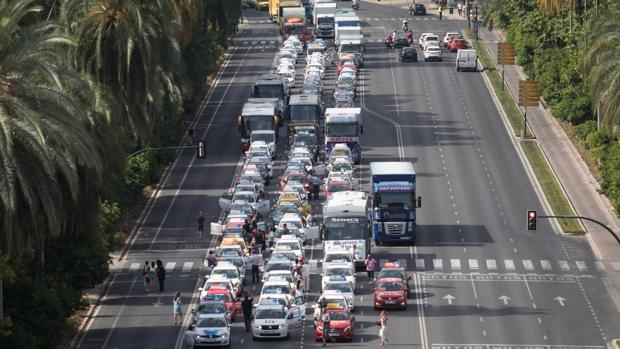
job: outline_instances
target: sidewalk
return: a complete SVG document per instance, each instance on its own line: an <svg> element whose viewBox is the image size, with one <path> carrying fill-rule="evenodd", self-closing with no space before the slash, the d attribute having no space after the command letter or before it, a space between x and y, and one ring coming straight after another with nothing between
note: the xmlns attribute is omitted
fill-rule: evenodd
<svg viewBox="0 0 620 349"><path fill-rule="evenodd" d="M528 122L539 144L550 163L577 215L593 218L604 223L615 232L620 232L620 222L616 216L613 208L608 199L599 193L600 186L589 170L587 166L566 134L549 110L541 106L534 108L528 107ZM607 231L595 224L584 221L588 239L597 259L612 261L620 261L620 247L614 239ZM527 78L521 66L505 66L505 80L513 98L518 99L518 82ZM479 32L480 39L484 41L494 61L497 61L497 42L505 41L502 33L481 28Z"/></svg>

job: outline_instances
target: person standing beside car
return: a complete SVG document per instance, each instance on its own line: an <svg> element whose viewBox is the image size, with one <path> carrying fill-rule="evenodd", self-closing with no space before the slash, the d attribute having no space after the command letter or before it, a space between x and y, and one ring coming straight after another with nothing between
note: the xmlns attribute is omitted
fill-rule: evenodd
<svg viewBox="0 0 620 349"><path fill-rule="evenodd" d="M244 295L244 299L241 303L242 308L243 312L245 328L245 332L249 332L251 328L251 323L253 315L252 313L253 307L253 298L249 296L248 292Z"/></svg>

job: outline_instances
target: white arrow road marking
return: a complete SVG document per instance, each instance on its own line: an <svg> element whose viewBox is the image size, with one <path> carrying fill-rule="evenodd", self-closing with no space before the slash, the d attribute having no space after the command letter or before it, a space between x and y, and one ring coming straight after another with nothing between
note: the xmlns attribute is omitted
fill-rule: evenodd
<svg viewBox="0 0 620 349"><path fill-rule="evenodd" d="M417 259L415 260L416 268L419 269L425 269L425 260L423 259Z"/></svg>
<svg viewBox="0 0 620 349"><path fill-rule="evenodd" d="M165 270L167 271L171 271L175 268L176 264L176 262L167 262L165 266Z"/></svg>
<svg viewBox="0 0 620 349"><path fill-rule="evenodd" d="M542 260L540 261L541 267L545 270L550 270L552 269L551 264L549 260Z"/></svg>
<svg viewBox="0 0 620 349"><path fill-rule="evenodd" d="M450 305L452 304L452 302L455 298L455 297L449 294L443 297L442 298L447 300Z"/></svg>
<svg viewBox="0 0 620 349"><path fill-rule="evenodd" d="M492 259L487 259L486 261L487 269L490 270L495 270L497 269L497 265L496 260Z"/></svg>
<svg viewBox="0 0 620 349"><path fill-rule="evenodd" d="M192 262L184 262L182 269L182 272L190 272L192 268L194 263Z"/></svg>
<svg viewBox="0 0 620 349"><path fill-rule="evenodd" d="M508 305L508 301L512 299L511 298L505 295L503 295L497 298L502 301L505 304L503 305Z"/></svg>
<svg viewBox="0 0 620 349"><path fill-rule="evenodd" d="M586 263L583 261L575 261L576 265L579 271L587 271L588 269Z"/></svg>
<svg viewBox="0 0 620 349"><path fill-rule="evenodd" d="M534 268L533 264L531 260L522 260L522 263L525 269L529 271L534 270Z"/></svg>
<svg viewBox="0 0 620 349"><path fill-rule="evenodd" d="M504 262L506 270L509 270L514 271L515 269L514 261L512 260L507 260L509 259L505 260L504 261Z"/></svg>
<svg viewBox="0 0 620 349"><path fill-rule="evenodd" d="M562 306L566 305L565 304L566 299L560 296L558 296L553 299L559 302L558 303Z"/></svg>

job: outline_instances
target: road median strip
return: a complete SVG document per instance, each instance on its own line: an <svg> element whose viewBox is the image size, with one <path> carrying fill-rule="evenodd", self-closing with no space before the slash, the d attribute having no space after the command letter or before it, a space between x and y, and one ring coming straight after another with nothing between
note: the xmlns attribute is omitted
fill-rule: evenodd
<svg viewBox="0 0 620 349"><path fill-rule="evenodd" d="M553 215L576 215L570 203L537 141L518 138L517 140L529 163L539 184L545 198L551 208ZM467 33L477 52L479 59L483 66L483 72L490 81L495 94L512 128L513 136L521 135L523 130L523 117L512 96L506 89L502 89L502 81L501 74L482 41L475 41L471 40L472 36L470 30ZM575 219L557 219L563 234L584 234L585 232L579 221Z"/></svg>

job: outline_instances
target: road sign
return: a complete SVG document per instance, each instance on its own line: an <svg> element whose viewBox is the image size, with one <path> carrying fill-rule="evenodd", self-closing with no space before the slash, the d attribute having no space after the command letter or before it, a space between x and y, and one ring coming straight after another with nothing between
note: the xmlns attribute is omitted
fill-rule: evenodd
<svg viewBox="0 0 620 349"><path fill-rule="evenodd" d="M558 296L553 299L555 300L562 306L566 305L565 304L566 298L560 297L562 296Z"/></svg>
<svg viewBox="0 0 620 349"><path fill-rule="evenodd" d="M534 80L519 80L519 105L528 107L529 106L534 106L532 107L538 106L540 96L539 91L539 86L538 81Z"/></svg>
<svg viewBox="0 0 620 349"><path fill-rule="evenodd" d="M514 44L506 42L499 42L498 45L497 58L498 56L498 64L507 65L515 65L515 51Z"/></svg>

